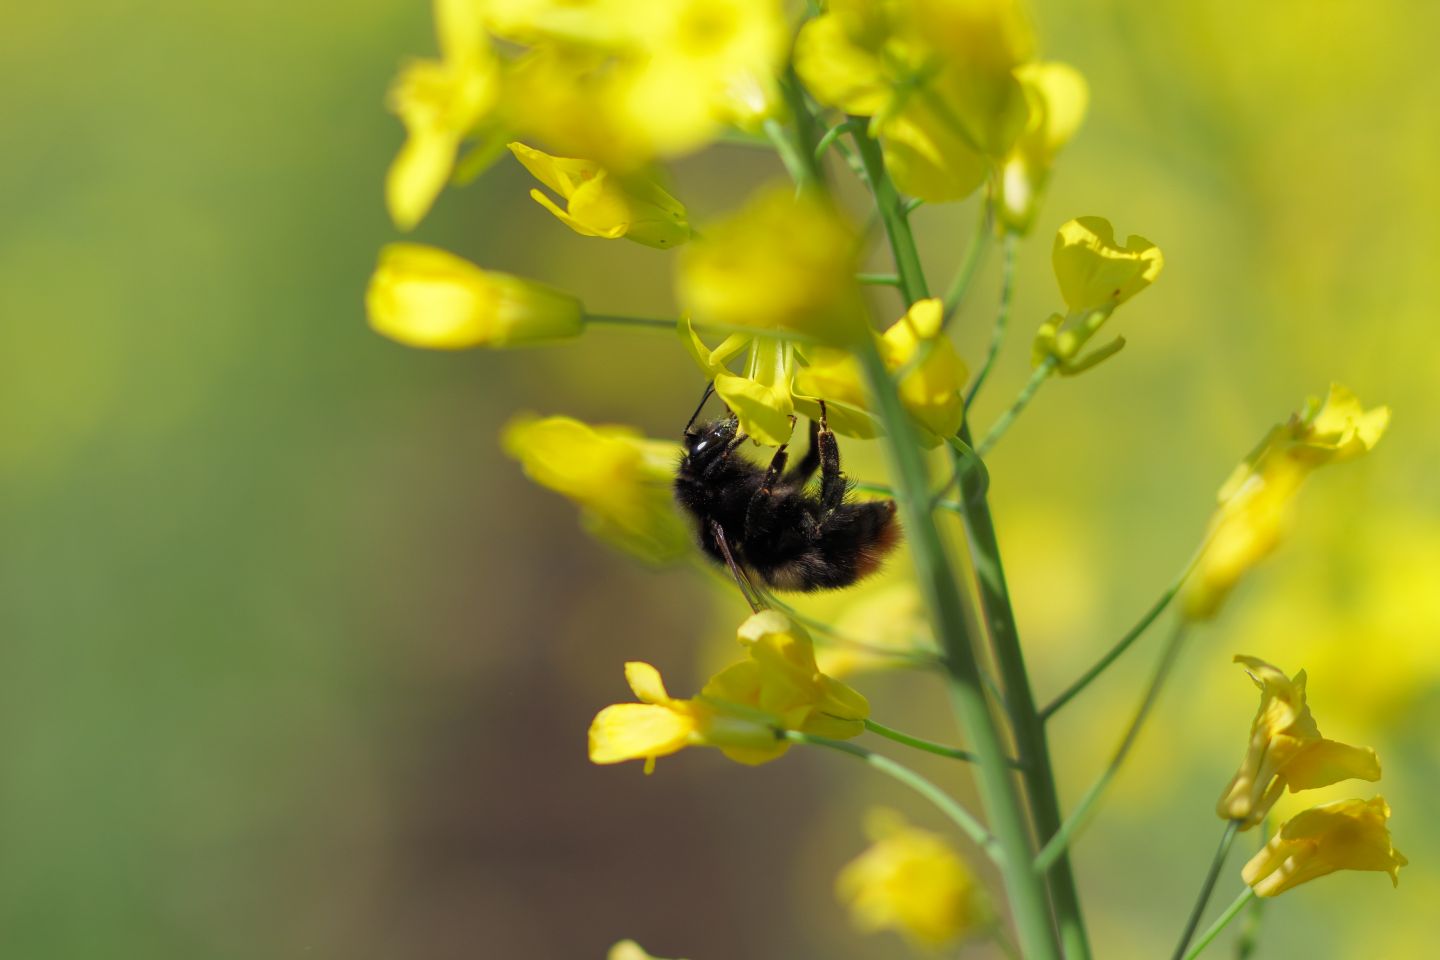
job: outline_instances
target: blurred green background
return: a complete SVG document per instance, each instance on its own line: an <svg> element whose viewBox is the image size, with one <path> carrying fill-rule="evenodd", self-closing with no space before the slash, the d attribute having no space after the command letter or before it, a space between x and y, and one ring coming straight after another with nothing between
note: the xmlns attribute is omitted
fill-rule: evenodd
<svg viewBox="0 0 1440 960"><path fill-rule="evenodd" d="M497 447L498 428L515 411L563 412L674 436L698 393L699 376L671 338L606 329L553 351L438 355L402 349L367 332L360 298L378 246L395 237L381 206L381 178L401 135L380 99L399 60L434 49L423 3L202 5L143 1L12 7L0 36L0 663L0 957L594 958L624 935L665 956L760 959L895 956L898 939L853 935L830 891L836 869L861 849L860 814L876 800L940 827L929 811L833 758L800 755L751 771L699 750L662 763L656 776L586 763L583 730L598 707L623 698L622 660L649 659L683 692L720 656L741 608L691 571L649 572L580 535L570 505L527 484ZM1025 379L1029 332L1058 302L1048 267L1049 231L1071 215L1100 214L1164 247L1165 276L1115 320L1130 348L1091 375L1050 384L991 459L998 522L1040 697L1057 691L1148 607L1195 546L1221 480L1267 428L1335 378L1396 415L1375 455L1323 474L1306 490L1294 536L1191 647L1180 676L1076 856L1100 957L1155 957L1174 941L1221 828L1211 807L1242 753L1255 693L1229 655L1244 651L1311 674L1311 703L1326 735L1380 750L1397 846L1413 861L1395 892L1380 875L1342 874L1282 896L1266 916L1262 958L1427 957L1435 952L1440 827L1429 817L1440 782L1440 503L1435 494L1440 361L1435 332L1440 84L1429 67L1440 6L1400 2L1150 4L1038 2L1044 55L1076 64L1092 83L1092 113L1059 167L1039 229L1022 254L1013 338L973 417L986 425ZM446 194L416 236L494 266L570 287L599 312L670 313L668 254L573 236L526 197L526 176L508 161L471 189ZM1153 640L1065 712L1051 734L1072 803L1112 747L1155 650ZM677 165L678 192L702 222L781 170L771 156L723 146ZM858 680L883 720L955 739L938 693L917 677ZM931 275L946 277L974 220L971 203L916 215ZM982 355L999 272L991 256L959 333L971 361ZM1215 899L1230 899L1246 837ZM944 766L927 768L965 795L968 781Z"/></svg>

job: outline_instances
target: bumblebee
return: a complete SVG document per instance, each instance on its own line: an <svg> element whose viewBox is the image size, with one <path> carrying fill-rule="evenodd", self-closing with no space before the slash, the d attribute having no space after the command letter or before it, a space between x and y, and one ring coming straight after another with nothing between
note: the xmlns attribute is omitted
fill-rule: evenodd
<svg viewBox="0 0 1440 960"><path fill-rule="evenodd" d="M823 401L820 420L810 422L808 450L788 471L788 443L780 446L766 467L746 459L737 452L746 439L733 412L729 417L694 426L709 390L684 433L684 451L674 484L675 499L696 523L701 549L716 562L727 565L739 581L753 575L775 590L808 592L846 587L877 570L901 537L894 501L852 502L848 483L842 471L836 436L828 429ZM818 491L811 493L806 487L819 469Z"/></svg>

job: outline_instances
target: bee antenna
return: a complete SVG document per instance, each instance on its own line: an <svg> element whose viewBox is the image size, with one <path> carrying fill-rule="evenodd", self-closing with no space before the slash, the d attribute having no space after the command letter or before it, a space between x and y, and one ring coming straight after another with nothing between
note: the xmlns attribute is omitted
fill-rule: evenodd
<svg viewBox="0 0 1440 960"><path fill-rule="evenodd" d="M695 421L698 417L705 404L714 392L713 381L707 383L704 392L700 401L686 426L684 433L688 436L692 434L692 428Z"/></svg>

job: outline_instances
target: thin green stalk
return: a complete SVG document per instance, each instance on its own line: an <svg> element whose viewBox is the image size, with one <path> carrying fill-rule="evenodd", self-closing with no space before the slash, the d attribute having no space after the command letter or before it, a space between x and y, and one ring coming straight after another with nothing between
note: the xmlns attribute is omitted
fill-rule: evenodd
<svg viewBox="0 0 1440 960"><path fill-rule="evenodd" d="M1182 960L1186 949L1198 926L1241 823L1239 820L1230 820L1226 824L1223 834L1196 900L1172 957L1172 960Z"/></svg>
<svg viewBox="0 0 1440 960"><path fill-rule="evenodd" d="M1124 654L1164 611L1182 588L1197 563L1200 553L1197 552L1183 571L1122 638L1091 667L1044 708L1040 712L1041 720L1047 720L1074 698Z"/></svg>
<svg viewBox="0 0 1440 960"><path fill-rule="evenodd" d="M976 447L977 452L983 456L990 451L1009 428L1021 412L1027 407L1040 387L1051 376L1059 362L1052 356L1048 356L1035 370L1010 407L1001 415Z"/></svg>
<svg viewBox="0 0 1440 960"><path fill-rule="evenodd" d="M973 752L948 746L910 735L882 724L872 719L866 719L865 724L867 730L898 743L926 752L945 757L974 763L978 759ZM1019 768L1020 763L1010 758L1006 763L1013 768Z"/></svg>
<svg viewBox="0 0 1440 960"><path fill-rule="evenodd" d="M950 819L995 862L1003 863L1005 852L994 836L982 825L978 819L935 784L909 768L887 757L850 742L822 737L786 729L781 735L792 742L823 747L857 757L873 768L904 784L927 799Z"/></svg>
<svg viewBox="0 0 1440 960"><path fill-rule="evenodd" d="M780 611L803 626L841 645L888 658L917 667L933 668L940 664L940 658L937 654L918 650L908 651L894 649L867 642L844 633L821 620L807 615L780 599L764 588L757 588L768 605Z"/></svg>
<svg viewBox="0 0 1440 960"><path fill-rule="evenodd" d="M1109 764L1036 858L1036 870L1044 870L1065 852L1088 820L1090 814L1103 792L1115 778L1137 739L1178 657L1187 628L1186 622L1180 621L1172 633L1134 716Z"/></svg>
<svg viewBox="0 0 1440 960"><path fill-rule="evenodd" d="M981 203L981 208L975 229L966 248L961 264L943 298L945 321L947 325L960 308L987 250L992 234L992 208L988 193ZM1007 239L1012 235L1007 233Z"/></svg>
<svg viewBox="0 0 1440 960"><path fill-rule="evenodd" d="M879 144L858 126L851 133L891 247L901 282L900 287L908 305L928 297L929 293L915 242L908 223L908 210L885 169L883 156Z"/></svg>
<svg viewBox="0 0 1440 960"><path fill-rule="evenodd" d="M814 158L805 156L806 152L798 147L788 132L778 120L771 118L764 121L764 129L781 160L797 186L797 191L803 191L814 187L818 179L813 163Z"/></svg>
<svg viewBox="0 0 1440 960"><path fill-rule="evenodd" d="M1185 956L1184 960L1196 960L1201 954L1235 917L1255 895L1252 888L1247 887L1216 921L1201 936L1194 947Z"/></svg>
<svg viewBox="0 0 1440 960"><path fill-rule="evenodd" d="M1002 275L999 300L990 344L984 361L965 397L965 408L969 409L988 376L997 358L1005 337L1013 297L1015 270L1019 237L1013 232L1007 230L1003 242Z"/></svg>
<svg viewBox="0 0 1440 960"><path fill-rule="evenodd" d="M1058 794L1044 724L1039 719L1009 596L993 521L986 499L982 498L961 504L971 545L985 618L989 625L992 650L1004 684L1006 708L1024 772L1023 781L1037 838L1042 844L1060 829L1061 819ZM1088 960L1091 955L1075 878L1067 854L1061 850L1045 878L1067 960ZM962 442L970 443L968 427L963 424L959 435Z"/></svg>
<svg viewBox="0 0 1440 960"><path fill-rule="evenodd" d="M879 416L886 429L887 445L896 481L896 497L915 566L916 578L944 653L956 714L973 744L981 793L997 844L1003 852L1005 884L1024 955L1031 960L1059 960L1060 954L1042 878L1025 868L1032 847L1023 807L1009 772L999 733L985 694L973 639L983 633L975 611L962 597L957 576L931 512L929 487L924 461L896 387L872 341L864 341L857 353Z"/></svg>
<svg viewBox="0 0 1440 960"><path fill-rule="evenodd" d="M677 329L677 321L673 319L638 317L586 313L584 318L586 323L604 325L662 329L673 332Z"/></svg>
<svg viewBox="0 0 1440 960"><path fill-rule="evenodd" d="M817 143L814 150L814 154L817 160L821 160L830 147L835 144L839 137L853 129L856 122L852 119L848 119L828 129Z"/></svg>
<svg viewBox="0 0 1440 960"><path fill-rule="evenodd" d="M895 274L887 274L862 273L856 275L856 281L862 285L879 286L894 286L899 287L901 282L899 276Z"/></svg>
<svg viewBox="0 0 1440 960"><path fill-rule="evenodd" d="M1235 960L1249 960L1257 949L1259 934L1263 923L1265 898L1256 897L1252 899L1235 945Z"/></svg>

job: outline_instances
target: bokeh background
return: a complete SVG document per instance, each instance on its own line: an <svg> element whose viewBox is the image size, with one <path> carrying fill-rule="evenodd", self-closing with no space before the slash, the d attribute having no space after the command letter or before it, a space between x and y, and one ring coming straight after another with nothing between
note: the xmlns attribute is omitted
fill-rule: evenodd
<svg viewBox="0 0 1440 960"><path fill-rule="evenodd" d="M401 135L380 99L399 60L434 48L422 2L188 4L167 0L12 5L0 39L0 953L25 958L595 958L626 935L661 955L713 960L900 956L898 938L854 935L830 893L836 869L862 849L861 815L879 801L942 829L926 808L828 754L746 769L699 750L662 762L655 777L586 763L583 731L597 708L624 697L622 660L650 659L683 691L725 656L739 601L690 569L650 572L580 534L570 505L528 484L498 449L498 430L515 411L561 412L675 435L700 381L672 338L609 329L547 352L426 354L368 333L360 298L378 246L396 236L382 210L380 180ZM1059 167L1038 234L1022 251L1013 338L973 417L987 424L1025 379L1028 331L1058 302L1048 267L1049 230L1070 216L1098 213L1164 247L1165 276L1115 319L1130 347L1086 377L1050 384L990 460L997 519L1039 692L1054 693L1126 628L1185 563L1226 473L1269 426L1335 379L1396 411L1391 433L1372 457L1321 474L1306 491L1294 535L1202 636L1076 856L1100 957L1168 953L1220 831L1211 806L1241 755L1255 693L1229 656L1241 650L1311 674L1312 703L1326 735L1380 749L1397 846L1413 861L1395 892L1381 875L1342 874L1285 895L1268 910L1260 957L1431 957L1440 929L1440 829L1433 814L1440 783L1440 529L1437 355L1440 87L1430 64L1440 7L1398 1L1161 4L1038 1L1045 55L1078 65L1093 86L1091 117ZM669 313L669 254L574 236L528 199L523 172L506 162L469 189L445 195L417 235L481 262L573 288L599 312ZM1111 749L1155 651L1154 637L1062 715L1051 735L1071 802ZM767 154L723 147L676 165L678 191L702 221L782 171ZM892 675L856 680L894 725L958 739L930 680ZM947 276L975 217L970 203L916 214L931 276ZM969 358L982 355L999 270L989 258L958 335ZM1228 901L1250 842L1242 839L1215 901ZM921 764L966 796L964 772ZM879 465L855 444L856 473Z"/></svg>

